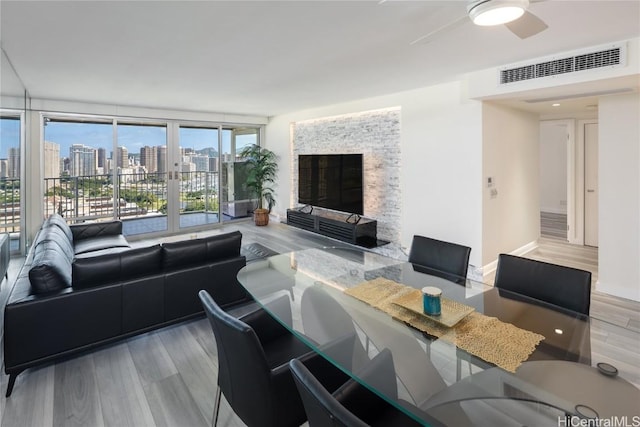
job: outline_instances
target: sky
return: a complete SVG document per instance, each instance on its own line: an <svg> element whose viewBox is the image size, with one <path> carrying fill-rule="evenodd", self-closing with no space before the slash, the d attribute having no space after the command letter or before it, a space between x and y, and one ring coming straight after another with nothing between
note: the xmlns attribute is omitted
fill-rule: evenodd
<svg viewBox="0 0 640 427"><path fill-rule="evenodd" d="M74 144L81 144L96 148L105 148L109 154L112 150L113 139L112 132L113 128L111 124L57 122L48 122L45 128L45 140L60 144L60 156L68 156L70 146ZM121 123L118 127L118 145L126 148L130 154L138 154L141 147L166 145L167 135L166 127L156 126L122 125ZM217 147L217 130L207 129L180 128L180 145L185 148L189 147L197 149L212 147Z"/></svg>
<svg viewBox="0 0 640 427"><path fill-rule="evenodd" d="M16 148L19 147L20 133L20 121L12 119L2 118L0 121L0 158L4 159L8 158L8 152L9 148L14 147Z"/></svg>
<svg viewBox="0 0 640 427"><path fill-rule="evenodd" d="M65 157L69 155L69 147L74 144L80 144L96 148L105 148L108 154L112 152L113 139L112 134L113 126L110 124L73 122L61 122L51 121L45 124L45 141L54 142L60 145L60 155ZM130 154L138 154L142 146L151 146L166 145L166 127L160 126L147 126L118 124L118 145L126 148ZM213 147L217 149L217 129L189 128L180 127L180 146L184 148L193 148L197 150ZM6 119L2 118L0 122L0 158L7 158L9 147L19 147L20 127L20 120ZM255 142L255 136L237 136L238 145ZM223 130L222 136L224 149L229 147L231 132Z"/></svg>

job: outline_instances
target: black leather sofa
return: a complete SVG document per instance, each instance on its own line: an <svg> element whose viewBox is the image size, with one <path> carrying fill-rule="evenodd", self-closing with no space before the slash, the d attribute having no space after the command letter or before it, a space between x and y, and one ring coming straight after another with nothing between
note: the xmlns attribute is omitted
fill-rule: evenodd
<svg viewBox="0 0 640 427"><path fill-rule="evenodd" d="M4 314L4 352L5 372L10 376L6 396L10 395L17 376L27 368L194 317L205 315L197 295L204 288L224 307L252 301L236 278L238 270L246 264L245 257L240 255L241 233L237 232L141 248L131 249L119 232L122 225L117 223L72 225L67 232L62 217L46 221L37 236L12 290Z"/></svg>

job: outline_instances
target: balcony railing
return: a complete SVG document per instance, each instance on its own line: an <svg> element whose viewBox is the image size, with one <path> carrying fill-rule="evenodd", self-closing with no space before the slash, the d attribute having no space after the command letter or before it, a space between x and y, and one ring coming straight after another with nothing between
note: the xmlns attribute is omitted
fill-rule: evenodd
<svg viewBox="0 0 640 427"><path fill-rule="evenodd" d="M56 212L70 223L93 221L105 221L113 219L141 219L166 218L168 199L168 173L146 173L144 174L118 174L114 187L112 175L97 175L48 178L44 179L44 191L43 204L45 218ZM214 221L218 218L220 199L217 191L219 174L215 172L196 171L179 173L171 179L178 179L179 197L179 210L181 217L181 227ZM20 231L21 212L20 207L20 179L0 179L0 232L8 232L17 236ZM254 204L252 200L233 200L223 204L225 218L247 217ZM189 221L185 219L188 214L205 214L204 216L192 215ZM230 198L235 195L226 191ZM114 189L118 196L114 199Z"/></svg>
<svg viewBox="0 0 640 427"><path fill-rule="evenodd" d="M13 178L4 178L0 180L0 233L18 233L20 230L20 180Z"/></svg>
<svg viewBox="0 0 640 427"><path fill-rule="evenodd" d="M112 175L77 176L45 179L44 211L46 217L56 212L63 216L69 223L153 216L167 215L168 190L167 173L144 173L142 174L118 174L115 186L112 184ZM208 212L217 213L219 204L217 190L218 174L214 172L197 171L178 173L179 187L180 213L189 212ZM114 198L114 189L117 190L117 198Z"/></svg>

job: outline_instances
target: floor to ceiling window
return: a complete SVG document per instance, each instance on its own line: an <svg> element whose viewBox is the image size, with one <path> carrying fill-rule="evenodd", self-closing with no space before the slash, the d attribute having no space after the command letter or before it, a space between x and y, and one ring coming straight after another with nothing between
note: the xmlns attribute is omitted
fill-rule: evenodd
<svg viewBox="0 0 640 427"><path fill-rule="evenodd" d="M114 189L112 176L113 158L113 127L110 121L75 121L52 119L44 119L44 213L46 217L54 213L58 213L71 223L81 222L89 220L110 220L114 218Z"/></svg>
<svg viewBox="0 0 640 427"><path fill-rule="evenodd" d="M260 127L196 126L171 122L107 118L58 117L52 116L44 118L44 212L47 217L56 211L71 223L119 219L123 221L123 233L129 236L150 233L165 233L250 216L255 204L246 188L244 163L238 154L244 146L259 143Z"/></svg>
<svg viewBox="0 0 640 427"><path fill-rule="evenodd" d="M19 250L21 223L21 195L20 191L21 157L20 145L21 137L21 120L19 115L4 114L0 116L0 233L9 233L11 238L11 251Z"/></svg>
<svg viewBox="0 0 640 427"><path fill-rule="evenodd" d="M179 211L180 219L179 224L180 228L184 228L219 222L219 199L218 195L219 185L218 173L219 161L219 128L194 127L190 126L179 126L179 147L180 151L179 174Z"/></svg>
<svg viewBox="0 0 640 427"><path fill-rule="evenodd" d="M128 235L133 235L156 232L163 232L169 229L167 213L168 213L167 139L167 124L117 122L116 127L117 137L117 143L114 168L116 183L116 211L118 219L123 219L123 234Z"/></svg>

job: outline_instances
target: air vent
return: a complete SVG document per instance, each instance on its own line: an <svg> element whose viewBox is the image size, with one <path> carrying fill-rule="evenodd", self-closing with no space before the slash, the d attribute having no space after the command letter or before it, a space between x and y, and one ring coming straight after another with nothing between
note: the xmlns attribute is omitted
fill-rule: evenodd
<svg viewBox="0 0 640 427"><path fill-rule="evenodd" d="M556 58L541 62L509 68L500 70L500 84L505 84L534 79L553 76L582 71L606 67L623 66L625 49L626 45L617 45L607 49L599 50L572 56L568 56L557 59Z"/></svg>

